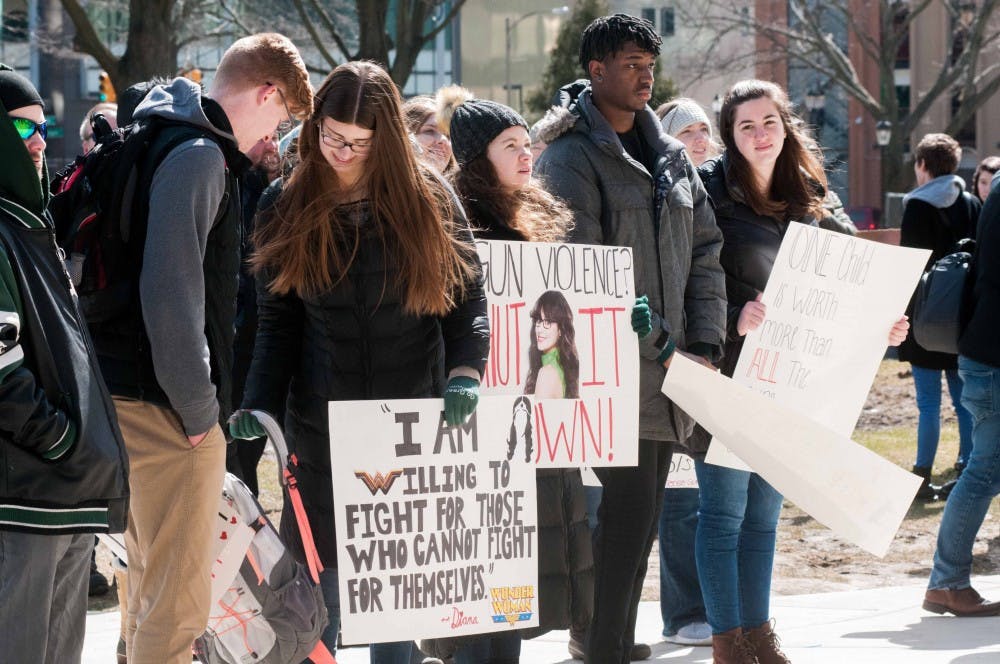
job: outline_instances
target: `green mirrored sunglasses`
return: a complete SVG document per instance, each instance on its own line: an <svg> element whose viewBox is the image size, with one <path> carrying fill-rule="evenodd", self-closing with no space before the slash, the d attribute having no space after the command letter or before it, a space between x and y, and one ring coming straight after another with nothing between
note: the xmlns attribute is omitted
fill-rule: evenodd
<svg viewBox="0 0 1000 664"><path fill-rule="evenodd" d="M47 137L47 122L38 123L26 118L10 118L21 139L27 141L37 132L44 141Z"/></svg>

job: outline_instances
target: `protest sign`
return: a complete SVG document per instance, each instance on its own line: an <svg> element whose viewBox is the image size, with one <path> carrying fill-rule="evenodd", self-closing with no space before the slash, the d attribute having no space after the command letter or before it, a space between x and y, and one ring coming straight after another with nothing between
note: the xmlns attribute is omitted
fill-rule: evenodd
<svg viewBox="0 0 1000 664"><path fill-rule="evenodd" d="M448 427L444 422L441 399L331 402L329 410L342 632L344 643L367 643L463 635L530 627L538 625L536 467L515 453L532 446L531 397L513 395L482 398L476 411L462 427Z"/></svg>
<svg viewBox="0 0 1000 664"><path fill-rule="evenodd" d="M712 434L725 441L732 450L784 496L843 538L878 556L884 556L919 487L920 479L864 447L757 391L751 390L678 354L673 357L663 385L663 392Z"/></svg>
<svg viewBox="0 0 1000 664"><path fill-rule="evenodd" d="M584 245L510 242L479 240L476 245L483 266L491 329L491 348L481 388L484 395L525 394L534 396L533 424L539 438L531 462L540 467L635 465L638 459L638 341L629 321L635 298L631 248Z"/></svg>
<svg viewBox="0 0 1000 664"><path fill-rule="evenodd" d="M850 437L886 349L890 328L903 314L929 256L929 251L881 244L803 224L789 224L761 301L767 306L766 318L759 328L747 334L732 380L815 420L843 437ZM746 469L733 455L718 447L729 443L722 436L711 444L706 461Z"/></svg>
<svg viewBox="0 0 1000 664"><path fill-rule="evenodd" d="M670 469L667 477L666 484L666 489L698 488L698 482L693 460L690 456L678 452L674 452L671 458Z"/></svg>
<svg viewBox="0 0 1000 664"><path fill-rule="evenodd" d="M697 477L694 465L694 460L686 454L675 451L672 455L668 474L665 484L665 489L698 488ZM601 486L600 481L595 473L588 467L581 468L582 481L585 486Z"/></svg>

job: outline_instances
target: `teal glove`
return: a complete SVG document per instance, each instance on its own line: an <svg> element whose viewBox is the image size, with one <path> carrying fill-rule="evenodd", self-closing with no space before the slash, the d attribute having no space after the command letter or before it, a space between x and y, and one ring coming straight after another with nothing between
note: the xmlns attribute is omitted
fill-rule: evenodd
<svg viewBox="0 0 1000 664"><path fill-rule="evenodd" d="M648 297L644 295L636 299L635 303L632 309L632 315L631 322L633 331L642 339L649 335L652 329L651 311L648 304Z"/></svg>
<svg viewBox="0 0 1000 664"><path fill-rule="evenodd" d="M257 419L249 410L238 410L228 419L230 435L235 439L254 439L266 436L266 432L261 424Z"/></svg>
<svg viewBox="0 0 1000 664"><path fill-rule="evenodd" d="M464 376L457 376L448 381L444 395L445 421L450 426L456 426L462 424L476 409L479 397L479 380Z"/></svg>

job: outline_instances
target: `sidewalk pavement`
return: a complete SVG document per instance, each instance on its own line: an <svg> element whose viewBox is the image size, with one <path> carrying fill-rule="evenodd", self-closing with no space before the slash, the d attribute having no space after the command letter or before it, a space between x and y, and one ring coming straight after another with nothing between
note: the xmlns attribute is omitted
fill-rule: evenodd
<svg viewBox="0 0 1000 664"><path fill-rule="evenodd" d="M959 619L951 616L938 616L920 609L925 585L917 583L906 586L820 594L772 597L772 611L784 650L795 664L997 664L1000 660L1000 617ZM653 651L652 661L683 663L711 663L711 649L706 647L694 648L664 643L658 602L643 602L640 608L637 629L637 640L651 644ZM112 664L119 633L119 614L115 612L89 613L83 664ZM553 632L522 644L521 662L525 664L573 663L567 652L568 632ZM989 600L1000 598L1000 576L974 577L975 587ZM351 648L338 652L338 664L368 664L367 648Z"/></svg>

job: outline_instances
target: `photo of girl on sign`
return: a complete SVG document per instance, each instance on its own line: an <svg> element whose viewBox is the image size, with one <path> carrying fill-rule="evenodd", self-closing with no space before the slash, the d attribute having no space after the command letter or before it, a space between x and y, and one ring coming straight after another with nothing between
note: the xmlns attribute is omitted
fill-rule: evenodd
<svg viewBox="0 0 1000 664"><path fill-rule="evenodd" d="M550 290L541 294L530 313L531 325L528 357L529 365L524 392L540 398L579 398L579 358L575 343L575 334L572 311L562 292Z"/></svg>

